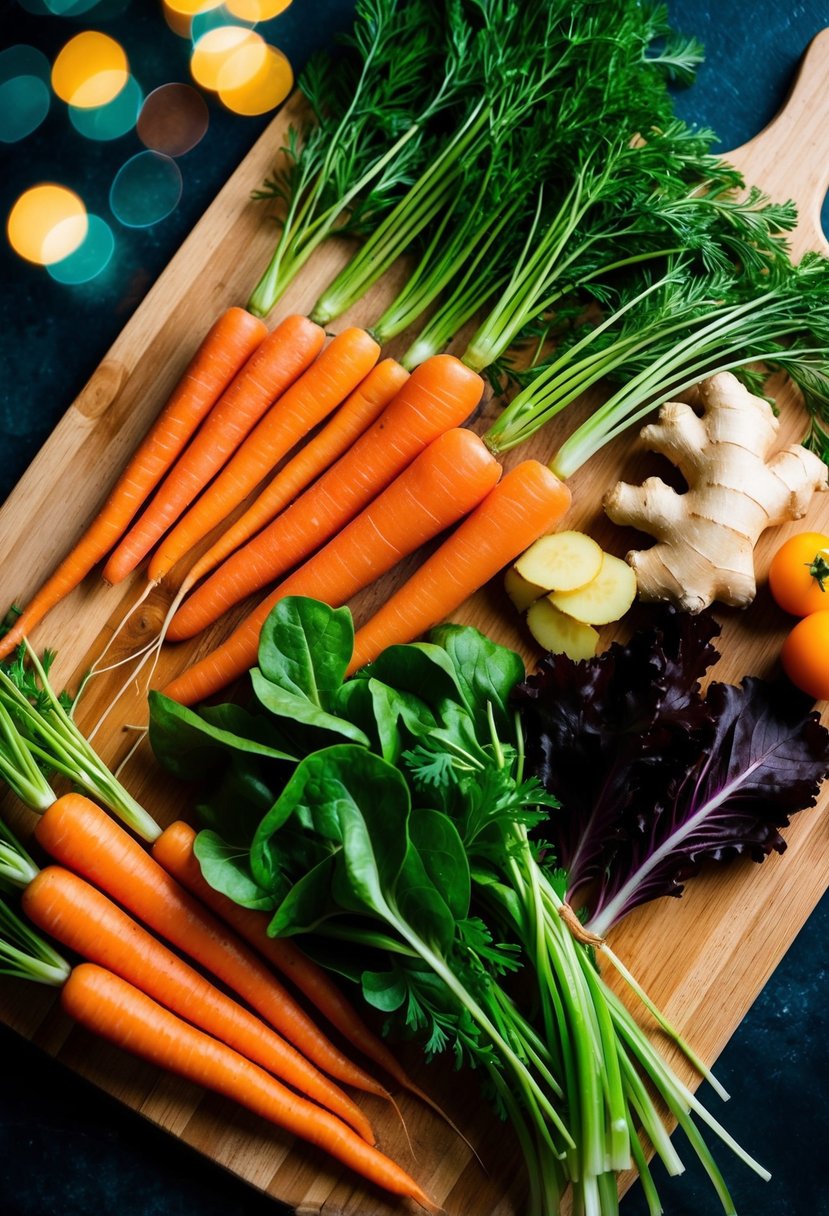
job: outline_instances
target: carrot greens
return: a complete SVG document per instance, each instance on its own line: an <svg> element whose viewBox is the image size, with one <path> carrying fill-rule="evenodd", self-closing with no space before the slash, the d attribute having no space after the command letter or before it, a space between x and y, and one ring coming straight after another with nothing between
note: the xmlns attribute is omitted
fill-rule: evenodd
<svg viewBox="0 0 829 1216"><path fill-rule="evenodd" d="M427 155L430 144L429 122L455 102L466 80L465 46L455 29L447 27L442 5L426 0L358 0L353 31L341 39L342 50L334 60L325 52L311 58L299 80L299 87L309 104L312 117L289 130L285 162L253 197L280 202L280 236L271 259L247 305L255 315L266 316L312 252L333 233L359 235L375 226L410 184Z"/></svg>
<svg viewBox="0 0 829 1216"><path fill-rule="evenodd" d="M797 266L757 274L750 270L703 273L690 253L671 256L662 272L648 273L638 282L620 289L599 324L585 323L574 339L524 376L525 383L487 433L487 442L498 452L521 443L599 380L608 376L619 387L561 446L550 466L566 479L606 443L662 403L716 372L740 369L756 392L764 378L746 366L759 362L784 368L800 386L812 418L809 442L815 451L825 447L829 415L824 388L829 370L825 354L829 333L829 260L818 254L807 254Z"/></svg>
<svg viewBox="0 0 829 1216"><path fill-rule="evenodd" d="M627 649L587 664L561 663L553 685L545 667L528 677L519 657L470 628L444 624L423 643L391 646L348 680L354 634L349 612L291 596L274 607L261 633L257 667L252 670L253 720L270 722L298 763L273 765L263 753L248 759L215 740L216 707L197 713L151 693L151 743L162 762L181 773L178 739L191 751L199 735L218 770L201 810L210 828L196 839L206 881L242 905L270 910L273 935L302 935L322 961L355 982L399 1034L419 1038L429 1058L445 1054L477 1069L491 1102L512 1124L526 1160L529 1216L555 1216L566 1187L572 1188L575 1210L595 1216L617 1213L617 1172L637 1165L654 1212L660 1205L638 1138L644 1132L671 1175L683 1170L656 1108L660 1101L684 1128L727 1213L734 1207L701 1129L712 1133L761 1176L768 1176L673 1073L628 1009L607 987L596 963L613 966L667 1035L724 1098L726 1094L600 936L625 911L697 869L702 856L760 855L783 844L777 829L810 800L829 767L829 735L801 701L784 709L776 691L757 679L701 697L696 685L715 656L706 619L638 635ZM651 867L635 810L646 792L675 834L673 857ZM709 771L694 794L687 779L680 799L674 779L702 739ZM576 912L594 887L600 892L595 916L582 926ZM671 749L674 733L682 747L668 774L653 760ZM617 829L614 794L630 804ZM697 829L705 821L712 839L697 849ZM722 791L734 783L735 795L726 806Z"/></svg>
<svg viewBox="0 0 829 1216"><path fill-rule="evenodd" d="M26 804L41 812L56 800L50 784L51 775L59 775L93 797L98 798L145 840L153 841L162 829L108 769L79 729L66 705L65 697L57 694L50 683L48 674L50 655L43 663L29 644L23 642L13 663L0 666L0 776Z"/></svg>

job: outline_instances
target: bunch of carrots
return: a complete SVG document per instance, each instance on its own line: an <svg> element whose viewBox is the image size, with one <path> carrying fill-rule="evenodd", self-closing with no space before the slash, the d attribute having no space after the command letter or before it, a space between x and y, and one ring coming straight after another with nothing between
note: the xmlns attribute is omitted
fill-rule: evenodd
<svg viewBox="0 0 829 1216"><path fill-rule="evenodd" d="M0 886L22 888L21 909L29 924L0 899L0 970L60 987L64 1010L86 1028L138 1056L230 1098L283 1129L319 1147L379 1187L435 1210L427 1195L407 1172L378 1149L369 1120L342 1085L388 1099L387 1089L334 1044L276 976L279 970L344 1039L402 1086L434 1105L411 1081L391 1051L368 1029L331 980L292 943L267 937L267 914L241 908L207 886L193 851L195 831L182 821L144 833L155 837L151 853L88 797L74 792L52 800L38 818L34 838L53 864L41 870L6 826L0 823ZM73 968L37 931L42 932L83 961ZM22 734L16 742L21 754L27 746Z"/></svg>
<svg viewBox="0 0 829 1216"><path fill-rule="evenodd" d="M68 594L104 557L103 579L118 584L150 554L141 602L201 541L222 529L210 547L190 565L170 605L158 642L194 637L244 597L277 585L222 644L165 687L165 694L190 705L222 689L255 663L259 631L273 604L284 595L308 595L338 607L414 551L462 520L454 532L356 635L355 665L362 665L391 643L409 641L450 613L540 535L554 527L569 505L570 493L541 463L526 460L501 479L500 466L479 437L462 426L479 404L484 390L481 377L450 355L435 355L410 374L392 358L379 361L380 347L365 330L349 327L326 344L323 330L305 317L291 315L271 330L243 309L232 307L212 326L169 400L84 536L39 590L0 643L0 659L5 658L58 601Z"/></svg>

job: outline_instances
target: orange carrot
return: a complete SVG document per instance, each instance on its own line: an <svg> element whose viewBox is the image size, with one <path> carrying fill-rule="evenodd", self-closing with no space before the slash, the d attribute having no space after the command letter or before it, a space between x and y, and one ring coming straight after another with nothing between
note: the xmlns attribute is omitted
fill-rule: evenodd
<svg viewBox="0 0 829 1216"><path fill-rule="evenodd" d="M360 1138L341 1120L284 1087L278 1080L230 1048L192 1026L119 977L90 962L77 965L62 989L62 1005L66 1013L94 1034L143 1059L231 1099L283 1129L319 1147L366 1179L396 1195L408 1196L432 1212L440 1211L416 1182L399 1165Z"/></svg>
<svg viewBox="0 0 829 1216"><path fill-rule="evenodd" d="M75 588L121 537L136 513L180 453L202 419L228 386L235 375L267 335L265 324L241 308L232 307L216 321L201 344L163 410L121 474L102 508L80 540L37 592L10 630L0 641L0 658L5 658L56 604Z"/></svg>
<svg viewBox="0 0 829 1216"><path fill-rule="evenodd" d="M173 565L228 516L268 475L297 442L304 438L359 385L377 361L381 348L366 331L352 326L336 336L298 380L286 390L253 429L222 471L163 541L150 561L147 575L152 582L159 582L169 573Z"/></svg>
<svg viewBox="0 0 829 1216"><path fill-rule="evenodd" d="M421 1091L408 1076L395 1055L371 1030L325 971L305 955L291 939L272 937L267 934L269 914L240 906L210 886L204 877L194 850L196 831L184 821L176 821L167 827L153 845L153 857L184 887L205 904L271 963L298 988L313 1005L357 1050L384 1070L405 1089L422 1096Z"/></svg>
<svg viewBox="0 0 829 1216"><path fill-rule="evenodd" d="M196 590L180 609L179 626L190 634L199 632L235 603L285 573L325 543L373 499L438 435L463 422L476 406L484 389L482 379L452 356L438 355L420 364L378 420L320 479L248 544L238 550Z"/></svg>
<svg viewBox="0 0 829 1216"><path fill-rule="evenodd" d="M514 467L460 526L356 634L354 652L349 668L349 674L368 663L390 644L408 643L445 618L522 551L558 522L570 505L570 490L545 466L531 459Z"/></svg>
<svg viewBox="0 0 829 1216"><path fill-rule="evenodd" d="M22 894L22 910L35 925L86 960L116 973L141 991L342 1118L370 1143L375 1143L369 1121L350 1098L269 1027L213 985L128 916L124 911L82 878L56 865L40 871Z"/></svg>
<svg viewBox="0 0 829 1216"><path fill-rule="evenodd" d="M260 959L206 909L181 888L141 846L95 804L81 795L69 794L57 799L37 821L34 835L53 860L80 875L123 905L132 915L193 959L238 995L319 1068L340 1081L385 1097L387 1091L334 1047Z"/></svg>
<svg viewBox="0 0 829 1216"><path fill-rule="evenodd" d="M374 367L320 432L301 447L297 453L276 475L239 519L224 530L216 542L189 570L181 589L184 593L272 520L352 445L377 418L406 382L410 374L394 359L386 358Z"/></svg>
<svg viewBox="0 0 829 1216"><path fill-rule="evenodd" d="M319 352L324 341L324 331L304 317L290 316L265 338L238 373L217 402L196 435L165 478L149 505L112 554L104 568L103 576L108 583L117 583L133 570L153 545L186 509L211 477L221 468L270 405L310 364Z"/></svg>
<svg viewBox="0 0 829 1216"><path fill-rule="evenodd" d="M165 689L166 695L190 705L216 692L256 663L259 633L272 607L286 595L305 595L338 607L393 567L397 562L452 524L479 504L499 479L500 467L480 437L467 429L452 429L433 441L397 479L321 550L283 582L243 621L223 643L183 673ZM169 636L181 637L173 619Z"/></svg>

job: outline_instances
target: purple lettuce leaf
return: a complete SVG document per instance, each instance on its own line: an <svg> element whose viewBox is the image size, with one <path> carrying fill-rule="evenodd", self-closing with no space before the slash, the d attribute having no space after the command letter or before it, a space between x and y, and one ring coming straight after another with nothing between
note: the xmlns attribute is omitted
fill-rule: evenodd
<svg viewBox="0 0 829 1216"><path fill-rule="evenodd" d="M640 799L626 837L616 848L611 865L606 869L594 894L587 927L602 936L631 909L660 895L681 895L684 882L707 861L724 862L745 854L760 862L772 851L782 852L786 845L778 830L788 825L790 814L815 804L821 782L829 772L829 735L814 712L806 712L804 698L788 688L748 677L740 687L712 683L704 700L715 725L713 737L692 767L685 772L666 759L663 794L649 803Z"/></svg>
<svg viewBox="0 0 829 1216"><path fill-rule="evenodd" d="M711 614L690 615L664 611L656 627L638 631L626 646L616 643L597 658L577 663L562 656L546 655L535 672L514 690L525 729L527 772L537 777L562 805L545 826L545 834L553 843L557 864L568 871L570 898L578 906L611 864L619 844L627 838L642 800L652 803L656 790L666 788L665 759L669 757L676 773L686 772L713 731L710 712L700 694L700 680L718 656L711 640L720 630Z"/></svg>

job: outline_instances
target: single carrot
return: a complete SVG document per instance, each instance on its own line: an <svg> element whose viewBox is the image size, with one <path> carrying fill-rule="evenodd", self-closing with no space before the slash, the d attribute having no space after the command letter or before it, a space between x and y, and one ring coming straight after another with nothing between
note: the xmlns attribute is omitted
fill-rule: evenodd
<svg viewBox="0 0 829 1216"><path fill-rule="evenodd" d="M130 836L103 811L82 795L68 794L58 799L37 819L35 837L51 858L107 893L144 924L201 965L240 997L312 1062L339 1081L387 1098L386 1090L352 1062L329 1041L257 955L186 891Z"/></svg>
<svg viewBox="0 0 829 1216"><path fill-rule="evenodd" d="M55 605L73 590L118 541L139 509L177 457L202 420L267 334L264 323L241 308L231 307L216 321L202 342L164 408L116 482L104 505L79 541L36 593L7 634L0 641L0 659L7 657Z"/></svg>
<svg viewBox="0 0 829 1216"><path fill-rule="evenodd" d="M338 607L396 565L398 561L453 524L480 503L500 478L500 466L481 439L470 430L455 427L432 442L391 484L322 549L283 582L219 645L166 687L165 694L188 705L204 699L247 671L256 661L260 631L272 607L286 595L304 595ZM175 631L175 617L170 627L170 636L182 636Z"/></svg>
<svg viewBox="0 0 829 1216"><path fill-rule="evenodd" d="M147 575L152 582L160 582L178 561L219 524L268 476L287 453L348 397L374 366L380 353L380 346L364 329L350 327L337 335L300 377L278 399L253 429L217 477L163 540L150 561Z"/></svg>
<svg viewBox="0 0 829 1216"><path fill-rule="evenodd" d="M324 341L324 331L304 317L289 316L267 336L250 357L217 402L195 436L169 472L148 506L111 555L103 571L103 578L110 583L117 583L132 571L166 530L175 522L209 480L224 464L270 405L308 367L319 352Z"/></svg>
<svg viewBox="0 0 829 1216"><path fill-rule="evenodd" d="M268 936L267 929L270 918L267 913L243 907L210 886L204 877L194 850L196 831L184 821L174 821L153 844L153 856L177 881L205 904L290 980L314 1006L357 1050L380 1067L402 1087L434 1107L434 1103L410 1078L395 1055L372 1031L326 972L305 955L291 939Z"/></svg>
<svg viewBox="0 0 829 1216"><path fill-rule="evenodd" d="M188 571L181 590L185 594L202 578L273 519L350 447L379 416L408 379L409 373L394 359L388 357L374 367L320 432L301 447L261 492L250 507L239 519L224 530L215 543Z"/></svg>
<svg viewBox="0 0 829 1216"><path fill-rule="evenodd" d="M63 986L61 998L64 1011L88 1030L147 1061L232 1100L288 1132L319 1147L364 1178L395 1195L410 1197L432 1213L440 1210L404 1170L333 1115L284 1087L271 1074L164 1008L129 983L93 963L79 963Z"/></svg>
<svg viewBox="0 0 829 1216"><path fill-rule="evenodd" d="M390 644L408 643L445 618L522 551L558 522L570 505L570 491L545 465L530 459L512 468L479 506L357 632L349 674L368 663Z"/></svg>
<svg viewBox="0 0 829 1216"><path fill-rule="evenodd" d="M203 629L239 600L278 578L324 544L381 492L429 443L449 428L460 425L479 403L483 390L483 380L451 355L437 355L419 365L372 427L321 477L282 514L222 564L180 607L177 626L191 635Z"/></svg>
<svg viewBox="0 0 829 1216"><path fill-rule="evenodd" d="M375 1143L371 1127L364 1114L344 1092L269 1027L222 992L128 916L123 910L82 878L59 866L50 866L40 871L22 892L22 910L35 925L86 960L112 971L153 999L243 1055L349 1123L368 1143Z"/></svg>

